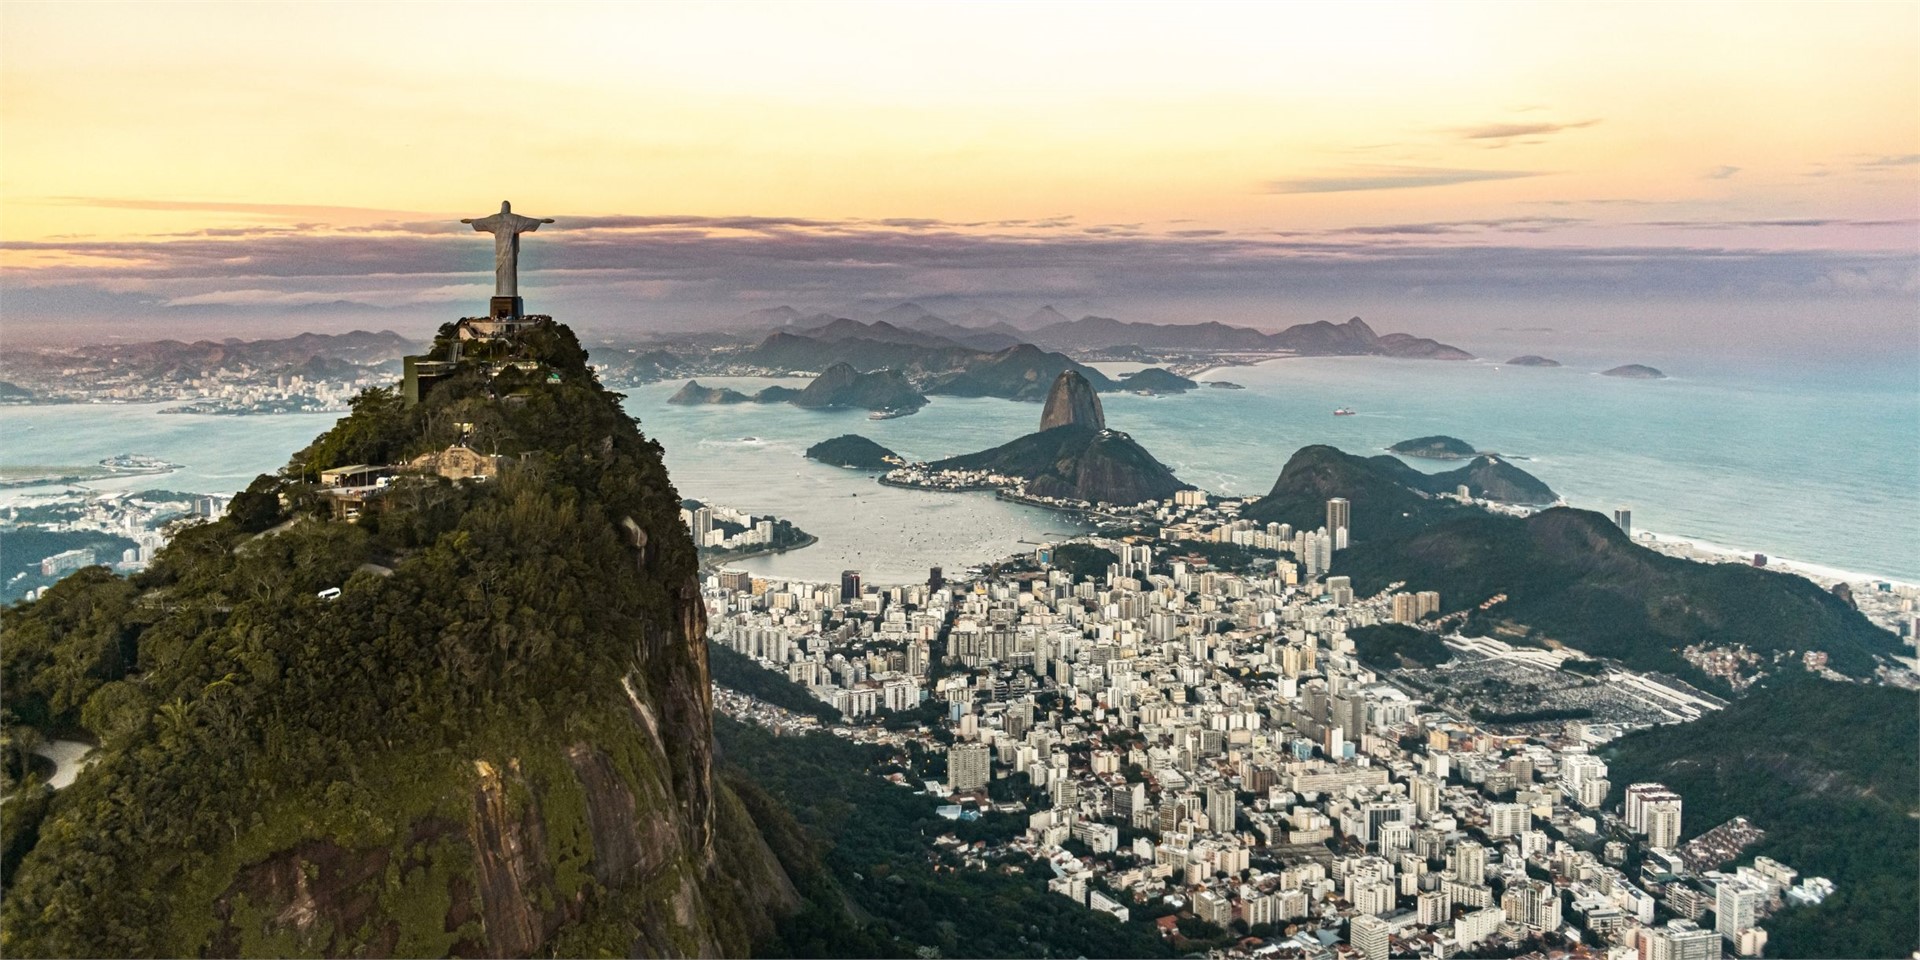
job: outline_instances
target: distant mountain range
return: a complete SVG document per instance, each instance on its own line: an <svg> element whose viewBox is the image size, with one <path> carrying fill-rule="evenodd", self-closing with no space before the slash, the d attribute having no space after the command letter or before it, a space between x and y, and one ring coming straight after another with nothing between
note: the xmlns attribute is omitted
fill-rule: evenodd
<svg viewBox="0 0 1920 960"><path fill-rule="evenodd" d="M996 351L1022 342L1062 351L1098 351L1131 346L1153 351L1246 352L1285 352L1313 356L1348 356L1369 355L1419 359L1472 360L1470 353L1437 341L1404 333L1377 334L1358 316L1340 324L1323 321L1294 325L1275 333L1214 322L1170 324L1131 322L1091 315L1073 321L1049 305L1017 321L991 310L972 310L949 319L911 301L872 313L865 322L831 314L806 315L790 306L759 310L740 318L749 326L816 339L837 340L851 337L932 347L928 337L979 350Z"/></svg>
<svg viewBox="0 0 1920 960"><path fill-rule="evenodd" d="M1044 399L1048 385L1065 369L1081 374L1098 390L1114 390L1118 385L1108 377L1065 356L1024 343L992 351L970 347L930 333L904 329L883 320L866 323L838 317L824 325L791 333L777 331L736 357L734 362L781 371L822 370L835 364L845 364L859 371L897 370L919 384L923 392L933 395L982 396L1032 400Z"/></svg>
<svg viewBox="0 0 1920 960"><path fill-rule="evenodd" d="M1130 323L1104 317L1088 316L1076 321L1056 324L1030 331L1031 340L1041 346L1068 349L1102 349L1129 345L1154 350L1277 352L1286 351L1309 356L1371 355L1421 359L1472 360L1472 354L1434 340L1401 333L1378 335L1357 316L1339 325L1325 321L1294 325L1274 334L1215 322L1192 324Z"/></svg>
<svg viewBox="0 0 1920 960"><path fill-rule="evenodd" d="M246 369L264 373L280 372L324 380L355 380L366 368L377 367L421 350L422 345L393 332L358 330L341 334L302 333L288 338L244 341L236 338L188 342L169 340L102 344L50 351L10 351L0 356L0 368L8 377L30 385L65 376L72 370L102 370L118 377L132 376L155 382L204 378L221 370L236 372Z"/></svg>
<svg viewBox="0 0 1920 960"><path fill-rule="evenodd" d="M234 338L188 342L165 340L120 344L101 344L59 352L64 355L139 366L189 366L207 369L243 364L259 368L302 363L317 356L359 364L378 363L419 351L421 344L389 330L377 332L358 330L341 334L302 333L289 338L246 341Z"/></svg>

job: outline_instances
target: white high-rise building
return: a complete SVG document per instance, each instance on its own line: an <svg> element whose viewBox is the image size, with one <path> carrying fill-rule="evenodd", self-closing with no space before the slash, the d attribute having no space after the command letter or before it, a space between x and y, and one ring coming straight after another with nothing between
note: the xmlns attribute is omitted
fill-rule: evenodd
<svg viewBox="0 0 1920 960"><path fill-rule="evenodd" d="M1520 803L1496 803L1488 806L1488 835L1494 837L1516 836L1525 831L1530 825L1531 818L1529 808Z"/></svg>
<svg viewBox="0 0 1920 960"><path fill-rule="evenodd" d="M1719 960L1722 955L1720 934L1713 930L1702 929L1692 921L1677 919L1668 922L1664 927L1643 931L1640 936L1639 960Z"/></svg>
<svg viewBox="0 0 1920 960"><path fill-rule="evenodd" d="M1562 921L1560 894L1551 882L1530 880L1509 884L1502 899L1502 908L1513 921L1534 933L1558 930Z"/></svg>
<svg viewBox="0 0 1920 960"><path fill-rule="evenodd" d="M1507 919L1505 912L1499 907L1490 906L1475 911L1464 916L1457 921L1455 927L1455 939L1462 946L1478 943L1497 932Z"/></svg>
<svg viewBox="0 0 1920 960"><path fill-rule="evenodd" d="M1738 941L1741 934L1755 926L1758 906L1765 896L1764 887L1737 876L1730 876L1722 879L1717 885L1715 901L1716 930L1720 936L1730 941Z"/></svg>
<svg viewBox="0 0 1920 960"><path fill-rule="evenodd" d="M1571 755L1562 762L1562 792L1580 806L1592 809L1603 803L1610 785L1606 778L1608 771L1606 764L1598 758L1588 755Z"/></svg>
<svg viewBox="0 0 1920 960"><path fill-rule="evenodd" d="M1678 844L1681 833L1682 801L1676 795L1644 803L1642 812L1648 846L1658 849L1673 849Z"/></svg>
<svg viewBox="0 0 1920 960"><path fill-rule="evenodd" d="M1209 785L1206 792L1206 808L1211 830L1222 833L1231 833L1236 825L1238 805L1234 790L1229 786Z"/></svg>
<svg viewBox="0 0 1920 960"><path fill-rule="evenodd" d="M1389 924L1381 918L1368 914L1359 914L1350 921L1350 943L1368 960L1387 960L1389 953Z"/></svg>
<svg viewBox="0 0 1920 960"><path fill-rule="evenodd" d="M1347 548L1350 537L1351 515L1350 502L1344 498L1333 498L1327 501L1326 508L1327 513L1326 528L1333 549L1338 550Z"/></svg>
<svg viewBox="0 0 1920 960"><path fill-rule="evenodd" d="M1455 846L1451 859L1452 868L1461 881L1473 885L1479 885L1485 882L1487 860L1486 849L1479 844L1471 841L1463 841Z"/></svg>
<svg viewBox="0 0 1920 960"><path fill-rule="evenodd" d="M1630 785L1627 789L1624 804L1624 815L1629 830L1644 834L1646 830L1644 812L1647 802L1669 799L1679 802L1680 796L1662 784L1649 782Z"/></svg>

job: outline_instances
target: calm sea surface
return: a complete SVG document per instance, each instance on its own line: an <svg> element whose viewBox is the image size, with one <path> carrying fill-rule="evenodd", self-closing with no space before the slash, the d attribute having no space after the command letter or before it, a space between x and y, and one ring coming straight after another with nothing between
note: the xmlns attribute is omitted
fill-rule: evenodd
<svg viewBox="0 0 1920 960"><path fill-rule="evenodd" d="M1232 379L1246 390L1204 389L1177 397L1102 396L1110 426L1129 432L1186 481L1223 494L1262 494L1295 448L1317 442L1368 455L1402 439L1441 432L1514 457L1576 506L1600 510L1631 506L1637 528L1883 576L1920 581L1920 387L1909 373L1832 376L1696 375L1668 362L1668 381L1631 381L1600 377L1586 368L1545 369L1363 358L1303 358L1214 371L1201 379ZM952 570L1079 529L1057 515L998 502L987 494L942 495L880 487L867 474L815 464L802 456L807 445L842 433L860 433L916 460L968 452L1011 440L1038 425L1038 404L940 397L912 417L870 422L864 412L809 412L788 405L670 406L677 381L630 389L626 407L665 448L669 470L681 495L790 519L822 539L814 547L736 565L781 576L829 580L850 567L881 583L920 579L933 564ZM210 417L158 415L159 405L6 408L0 411L0 466L87 464L120 452L155 455L187 466L169 476L118 479L90 486L230 492L274 468L332 422L329 415ZM701 383L745 390L800 381L714 378ZM1355 417L1331 416L1341 405L1359 411ZM0 492L5 501L42 490ZM1456 465L1413 461L1424 470Z"/></svg>

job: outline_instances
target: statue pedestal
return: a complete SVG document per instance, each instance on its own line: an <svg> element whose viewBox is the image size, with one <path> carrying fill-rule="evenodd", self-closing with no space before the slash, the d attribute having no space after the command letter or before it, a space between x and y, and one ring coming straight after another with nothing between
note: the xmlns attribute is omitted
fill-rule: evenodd
<svg viewBox="0 0 1920 960"><path fill-rule="evenodd" d="M519 320L523 314L523 298L516 296L495 296L490 299L489 318L495 321L509 322Z"/></svg>

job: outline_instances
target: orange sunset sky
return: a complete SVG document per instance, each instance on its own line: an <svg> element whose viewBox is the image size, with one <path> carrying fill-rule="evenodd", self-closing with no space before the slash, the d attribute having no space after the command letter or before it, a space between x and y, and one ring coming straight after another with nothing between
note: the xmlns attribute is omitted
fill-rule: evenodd
<svg viewBox="0 0 1920 960"><path fill-rule="evenodd" d="M248 323L295 305L342 301L374 311L445 310L485 294L486 245L452 220L496 210L499 199L558 222L527 242L528 289L607 324L660 325L785 302L816 308L895 297L1024 308L1055 301L1144 320L1226 319L1265 325L1369 309L1455 327L1474 311L1520 315L1553 303L1596 317L1628 304L1698 304L1726 322L1844 303L1865 338L1898 333L1920 284L1920 4L1479 4L57 4L0 6L0 272L17 330L120 318Z"/></svg>

